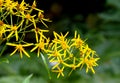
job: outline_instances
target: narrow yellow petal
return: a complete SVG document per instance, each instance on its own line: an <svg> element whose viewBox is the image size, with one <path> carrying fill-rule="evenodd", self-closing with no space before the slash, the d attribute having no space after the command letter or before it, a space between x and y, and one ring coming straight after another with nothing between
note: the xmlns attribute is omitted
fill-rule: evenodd
<svg viewBox="0 0 120 83"><path fill-rule="evenodd" d="M60 76L60 73L58 73L57 78L61 77Z"/></svg>
<svg viewBox="0 0 120 83"><path fill-rule="evenodd" d="M14 32L13 30L7 37L8 38L10 38Z"/></svg>
<svg viewBox="0 0 120 83"><path fill-rule="evenodd" d="M36 24L34 18L34 16L32 20L34 21L32 21L35 28L36 28Z"/></svg>
<svg viewBox="0 0 120 83"><path fill-rule="evenodd" d="M64 39L69 33L68 31L64 36Z"/></svg>
<svg viewBox="0 0 120 83"><path fill-rule="evenodd" d="M56 62L54 61L55 57L51 59L50 58L49 62Z"/></svg>
<svg viewBox="0 0 120 83"><path fill-rule="evenodd" d="M41 19L48 22L52 22L52 20L43 18Z"/></svg>
<svg viewBox="0 0 120 83"><path fill-rule="evenodd" d="M89 70L87 66L86 71L86 73L88 73L88 69Z"/></svg>
<svg viewBox="0 0 120 83"><path fill-rule="evenodd" d="M18 34L17 30L15 31L16 41L18 41Z"/></svg>
<svg viewBox="0 0 120 83"><path fill-rule="evenodd" d="M61 75L64 77L64 75L62 71Z"/></svg>
<svg viewBox="0 0 120 83"><path fill-rule="evenodd" d="M67 67L71 67L71 65L64 62L61 63Z"/></svg>
<svg viewBox="0 0 120 83"><path fill-rule="evenodd" d="M37 8L33 8L36 10L40 12L44 12L44 11Z"/></svg>
<svg viewBox="0 0 120 83"><path fill-rule="evenodd" d="M39 57L40 53L40 49L38 47L37 57Z"/></svg>
<svg viewBox="0 0 120 83"><path fill-rule="evenodd" d="M26 43L28 44L24 44L21 46L26 47L33 45L33 43Z"/></svg>
<svg viewBox="0 0 120 83"><path fill-rule="evenodd" d="M53 31L54 36L57 40L57 36L55 31Z"/></svg>
<svg viewBox="0 0 120 83"><path fill-rule="evenodd" d="M58 63L56 64L51 68L54 69L57 67L59 67L57 66L61 63Z"/></svg>
<svg viewBox="0 0 120 83"><path fill-rule="evenodd" d="M91 68L90 68L93 73L95 74L95 72L92 66Z"/></svg>
<svg viewBox="0 0 120 83"><path fill-rule="evenodd" d="M39 33L35 32L36 40L37 43L38 41L38 34Z"/></svg>
<svg viewBox="0 0 120 83"><path fill-rule="evenodd" d="M11 43L6 43L6 45L13 46L17 46L17 44Z"/></svg>
<svg viewBox="0 0 120 83"><path fill-rule="evenodd" d="M48 26L42 21L44 20L40 20L45 27L48 28Z"/></svg>
<svg viewBox="0 0 120 83"><path fill-rule="evenodd" d="M23 49L22 48L23 53L28 57L30 58L30 55Z"/></svg>
<svg viewBox="0 0 120 83"><path fill-rule="evenodd" d="M60 40L61 36L57 33L55 31L55 35L59 37Z"/></svg>
<svg viewBox="0 0 120 83"><path fill-rule="evenodd" d="M40 46L38 45L37 45L32 49L29 51L32 52L35 50Z"/></svg>
<svg viewBox="0 0 120 83"><path fill-rule="evenodd" d="M15 54L15 52L19 49L15 49L10 55L11 56Z"/></svg>
<svg viewBox="0 0 120 83"><path fill-rule="evenodd" d="M74 38L78 37L77 36L77 31L75 31Z"/></svg>
<svg viewBox="0 0 120 83"><path fill-rule="evenodd" d="M52 72L59 72L59 70L52 70Z"/></svg>
<svg viewBox="0 0 120 83"><path fill-rule="evenodd" d="M20 58L24 57L22 55L22 51L20 49Z"/></svg>

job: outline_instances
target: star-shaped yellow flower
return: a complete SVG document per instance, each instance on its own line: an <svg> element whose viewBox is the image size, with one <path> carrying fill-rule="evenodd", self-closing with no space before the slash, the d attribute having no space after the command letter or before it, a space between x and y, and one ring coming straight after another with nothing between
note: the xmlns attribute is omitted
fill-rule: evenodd
<svg viewBox="0 0 120 83"><path fill-rule="evenodd" d="M7 39L13 36L13 34L15 34L16 40L17 42L19 37L18 34L18 29L23 23L23 19L20 24L17 26L16 25L12 26L12 25L9 27L7 28L10 28L6 30L10 32L8 36L7 35Z"/></svg>
<svg viewBox="0 0 120 83"><path fill-rule="evenodd" d="M36 42L40 41L39 40L39 36L42 38L47 39L44 35L43 33L45 32L49 32L49 30L43 30L38 27L35 28L31 30L35 32Z"/></svg>
<svg viewBox="0 0 120 83"><path fill-rule="evenodd" d="M59 68L58 65L56 70L52 70L52 72L54 72L58 73L57 78L61 77L60 76L60 75L64 76L63 69L64 71L64 65L61 70L60 67Z"/></svg>
<svg viewBox="0 0 120 83"><path fill-rule="evenodd" d="M94 69L93 68L94 66L98 66L99 65L95 62L97 61L101 58L96 58L90 57L89 60L86 56L85 58L81 58L81 62L79 64L81 70L83 66L86 65L86 73L88 73L89 69L94 73L95 73Z"/></svg>
<svg viewBox="0 0 120 83"><path fill-rule="evenodd" d="M84 41L81 39L79 33L78 35L76 30L74 36L74 38L70 41L73 41L73 44L70 46L75 46L75 47L80 49L81 50L84 46Z"/></svg>
<svg viewBox="0 0 120 83"><path fill-rule="evenodd" d="M44 21L49 22L53 22L49 19L44 18L43 12L39 12L38 15L38 19L47 29L48 27L45 23Z"/></svg>
<svg viewBox="0 0 120 83"><path fill-rule="evenodd" d="M4 24L4 22L0 20L0 39L4 38L3 37L3 36L7 30L6 31L7 27L11 26L10 25Z"/></svg>
<svg viewBox="0 0 120 83"><path fill-rule="evenodd" d="M25 50L23 47L28 47L34 44L17 44L11 43L7 43L7 45L11 46L15 46L15 50L9 55L11 56L15 54L17 50L20 52L20 58L24 57L23 56L22 52L23 53L28 57L30 57L30 56Z"/></svg>
<svg viewBox="0 0 120 83"><path fill-rule="evenodd" d="M33 49L32 48L30 52L33 52L35 50L38 49L38 51L37 51L37 56L39 57L40 54L40 51L43 51L46 52L46 49L45 48L48 45L48 42L45 42L45 40L44 39L40 39L39 42L35 44L35 47ZM46 41L47 41L47 40Z"/></svg>

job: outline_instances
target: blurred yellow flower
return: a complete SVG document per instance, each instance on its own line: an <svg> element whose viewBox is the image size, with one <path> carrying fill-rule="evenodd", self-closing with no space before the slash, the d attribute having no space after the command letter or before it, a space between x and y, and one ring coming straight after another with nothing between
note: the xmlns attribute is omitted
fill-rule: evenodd
<svg viewBox="0 0 120 83"><path fill-rule="evenodd" d="M48 43L47 41L46 43L44 39L40 39L38 43L36 43L34 48L30 50L32 51L29 52L32 52L37 49L38 49L37 54L38 58L39 56L41 51L47 52L45 51L47 51L45 47L49 44Z"/></svg>
<svg viewBox="0 0 120 83"><path fill-rule="evenodd" d="M68 35L68 31L64 36L61 32L60 36L58 33L54 32L53 31L54 36L54 40L52 40L51 46L51 50L50 48L48 53L49 61L54 64L53 66L52 64L52 70L57 68L61 68L59 67L64 66L64 68L69 68L73 69L69 72L68 76L70 76L74 69L75 71L78 68L82 69L85 64L86 66L86 72L87 74L88 70L91 70L94 74L95 72L93 67L98 65L97 64L96 62L100 59L98 58L93 57L96 55L96 52L93 50L81 39L79 33L78 35L76 30L75 33L75 34L73 39L69 39L69 40L65 37Z"/></svg>
<svg viewBox="0 0 120 83"><path fill-rule="evenodd" d="M54 72L58 73L57 78L61 77L60 76L60 75L64 76L63 69L64 71L64 67L63 66L61 70L57 65L57 69L56 70L52 70L52 72Z"/></svg>
<svg viewBox="0 0 120 83"><path fill-rule="evenodd" d="M18 3L16 8L17 12L16 11L17 14L22 13L20 14L25 14L25 10L26 12L28 8L29 10L28 6L30 5L26 4L27 3L23 0L22 1L20 4Z"/></svg>
<svg viewBox="0 0 120 83"><path fill-rule="evenodd" d="M60 39L58 40L62 41L66 40L66 38L69 32L68 32L63 36L62 32L61 35L60 35L54 31L53 33L55 38L56 39Z"/></svg>
<svg viewBox="0 0 120 83"><path fill-rule="evenodd" d="M37 8L36 5L37 7L36 0L34 0L32 6L31 5L31 10L30 11L34 10L33 9L39 12L44 12L44 11Z"/></svg>
<svg viewBox="0 0 120 83"><path fill-rule="evenodd" d="M5 6L7 11L9 12L7 13L15 14L14 10L15 10L18 4L18 2L15 2L11 0L6 0L3 2L5 2L4 6Z"/></svg>
<svg viewBox="0 0 120 83"><path fill-rule="evenodd" d="M40 35L40 38L48 39L44 36L43 32L44 33L45 32L49 32L49 30L43 30L38 27L35 28L31 30L35 32L36 42L38 42L39 38Z"/></svg>
<svg viewBox="0 0 120 83"><path fill-rule="evenodd" d="M3 33L4 35L5 33L7 30L6 31L7 27L11 26L10 25L4 24L4 22L0 20L0 39L4 38L3 37Z"/></svg>
<svg viewBox="0 0 120 83"><path fill-rule="evenodd" d="M44 21L49 22L53 22L49 19L44 18L43 12L39 11L41 12L38 12L38 19L47 29L48 27L45 23Z"/></svg>
<svg viewBox="0 0 120 83"><path fill-rule="evenodd" d="M15 54L17 50L20 52L20 58L24 57L23 56L22 53L24 53L29 59L30 56L24 49L23 47L28 47L34 44L27 44L29 43L25 44L18 44L10 43L6 43L6 45L13 46L15 46L15 50L9 55L11 56Z"/></svg>
<svg viewBox="0 0 120 83"><path fill-rule="evenodd" d="M3 6L4 0L0 0L0 11L1 13L4 8Z"/></svg>
<svg viewBox="0 0 120 83"><path fill-rule="evenodd" d="M89 57L91 58L87 61L89 62L86 62L86 67L87 65L86 72L87 74L89 69L95 74L95 69L94 71L93 66L97 66L99 65L95 62L97 61L101 58L97 58Z"/></svg>
<svg viewBox="0 0 120 83"><path fill-rule="evenodd" d="M84 59L84 57L80 59L81 61L79 64L80 68L82 69L83 66L86 65L86 73L88 73L89 68L95 75L95 72L93 68L94 66L98 66L99 65L95 62L97 61L101 58L96 58L90 57L89 60L86 56Z"/></svg>
<svg viewBox="0 0 120 83"><path fill-rule="evenodd" d="M23 20L18 26L14 25L15 26L11 25L10 27L7 28L10 28L6 30L10 32L8 36L7 35L7 39L13 36L13 34L15 34L16 40L17 42L19 37L18 34L18 28L23 24Z"/></svg>
<svg viewBox="0 0 120 83"><path fill-rule="evenodd" d="M78 35L76 30L74 36L74 37L71 41L75 42L70 46L75 46L75 47L80 49L81 50L82 49L84 45L84 41L81 39L79 33Z"/></svg>

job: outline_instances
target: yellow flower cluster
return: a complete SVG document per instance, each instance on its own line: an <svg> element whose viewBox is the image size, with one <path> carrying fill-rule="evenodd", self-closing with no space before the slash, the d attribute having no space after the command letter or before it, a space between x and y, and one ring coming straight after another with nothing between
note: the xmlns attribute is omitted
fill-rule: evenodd
<svg viewBox="0 0 120 83"><path fill-rule="evenodd" d="M23 0L20 2L16 1L16 2L13 0L0 0L0 45L5 41L7 41L6 45L13 46L15 47L15 50L10 54L11 56L17 52L15 51L19 51L20 52L20 56L21 58L23 57L22 54L23 53L28 57L30 57L30 55L25 51L23 47L34 46L32 45L36 46L30 51L32 52L37 49L38 49L38 53L37 55L39 56L40 51L43 50L45 51L45 49L44 49L48 43L49 38L48 40L44 35L44 32L48 32L48 30L44 30L39 28L37 25L38 23L42 23L44 26L48 28L48 27L45 23L44 21L51 22L51 20L45 18L44 15L44 11L37 8L36 5L36 1L34 0L33 4L32 5L32 6L28 4ZM32 41L32 43L26 43L28 42L24 41L25 37L25 35L28 33L31 32L35 33L36 42L35 45ZM1 55L4 50L5 49L3 49L0 55ZM35 11L38 14L34 14ZM10 43L11 41L15 43Z"/></svg>
<svg viewBox="0 0 120 83"><path fill-rule="evenodd" d="M31 6L28 4L23 1L25 0L22 0L21 4L20 2L19 4L17 0L16 2L12 0L0 0L0 15L1 13L0 18L0 39L6 38L6 40L7 40L14 36L15 34L16 40L17 42L20 39L18 33L25 33L25 31L29 28L30 31L30 26L32 26L33 24L35 33L37 32L35 30L37 30L37 25L35 24L39 23L43 23L46 27L48 27L44 22L44 21L51 22L49 19L44 18L44 11L37 8L36 7L36 1L33 2L32 6ZM35 15L37 14L31 14L36 11L39 14ZM8 22L8 18L10 17L10 22ZM36 39L38 43L38 39L36 36L37 39ZM16 21L15 19L16 17L17 19ZM38 33L42 34L41 32ZM14 17L14 20L13 18Z"/></svg>
<svg viewBox="0 0 120 83"><path fill-rule="evenodd" d="M49 30L46 30L39 28L38 23L42 23L47 29L48 27L44 21L49 22L51 22L51 20L45 18L44 15L44 11L37 8L36 1L33 2L32 6L28 4L23 0L22 1L21 3L18 3L18 1L8 0L0 0L0 46L5 41L7 42L6 45L15 47L15 49L10 55L10 56L14 55L17 51L20 53L20 57L23 58L23 52L27 57L31 57L30 56L25 49L25 47L27 47L32 46L33 48L29 51L32 52L36 50L37 50L37 56L39 57L41 53L46 53L48 56L49 61L51 66L52 66L52 72L54 72L58 73L57 79L60 75L64 76L64 70L68 68L71 69L71 70L68 75L70 75L71 74L73 70L75 70L79 68L82 69L85 64L86 68L86 72L88 72L90 69L94 74L95 72L93 68L93 67L98 65L96 62L100 59L98 58L97 57L96 52L93 50L81 39L79 33L78 35L76 30L75 33L74 38L70 39L66 38L69 33L68 31L64 36L61 32L60 36L58 33L54 32L53 31L54 37L54 38L52 41L43 34L49 32ZM24 40L25 39L25 35L30 32L33 32L35 36L35 40L34 44L33 42L29 43ZM2 52L4 52L5 48L4 50L3 48L0 54L1 56ZM37 14L33 14L34 11L38 13ZM14 43L9 43L12 42ZM8 20L9 18L9 22Z"/></svg>
<svg viewBox="0 0 120 83"><path fill-rule="evenodd" d="M90 48L89 49L88 45L85 43L86 42L81 39L79 33L78 35L76 30L75 33L75 34L73 39L67 39L66 36L68 35L68 31L64 36L61 32L61 35L60 35L55 32L54 31L54 35L55 37L53 41L52 39L51 47L48 51L48 57L50 62L52 66L52 70L53 72L57 72L58 73L58 77L57 75L58 79L60 75L64 76L64 73L63 72L65 68L70 68L71 70L68 75L69 75L73 72L72 71L77 69L78 68L82 69L85 64L86 68L86 72L87 74L88 70L91 70L94 74L95 72L93 68L93 67L99 65L95 62L99 60L99 58L97 58L96 52Z"/></svg>

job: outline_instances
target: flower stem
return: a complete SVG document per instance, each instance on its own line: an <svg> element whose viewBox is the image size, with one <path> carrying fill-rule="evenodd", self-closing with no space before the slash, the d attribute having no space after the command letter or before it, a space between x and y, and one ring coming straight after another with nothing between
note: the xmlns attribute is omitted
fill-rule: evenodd
<svg viewBox="0 0 120 83"><path fill-rule="evenodd" d="M41 56L46 68L48 73L49 79L51 79L51 77L49 69L45 58L43 54L41 52Z"/></svg>

